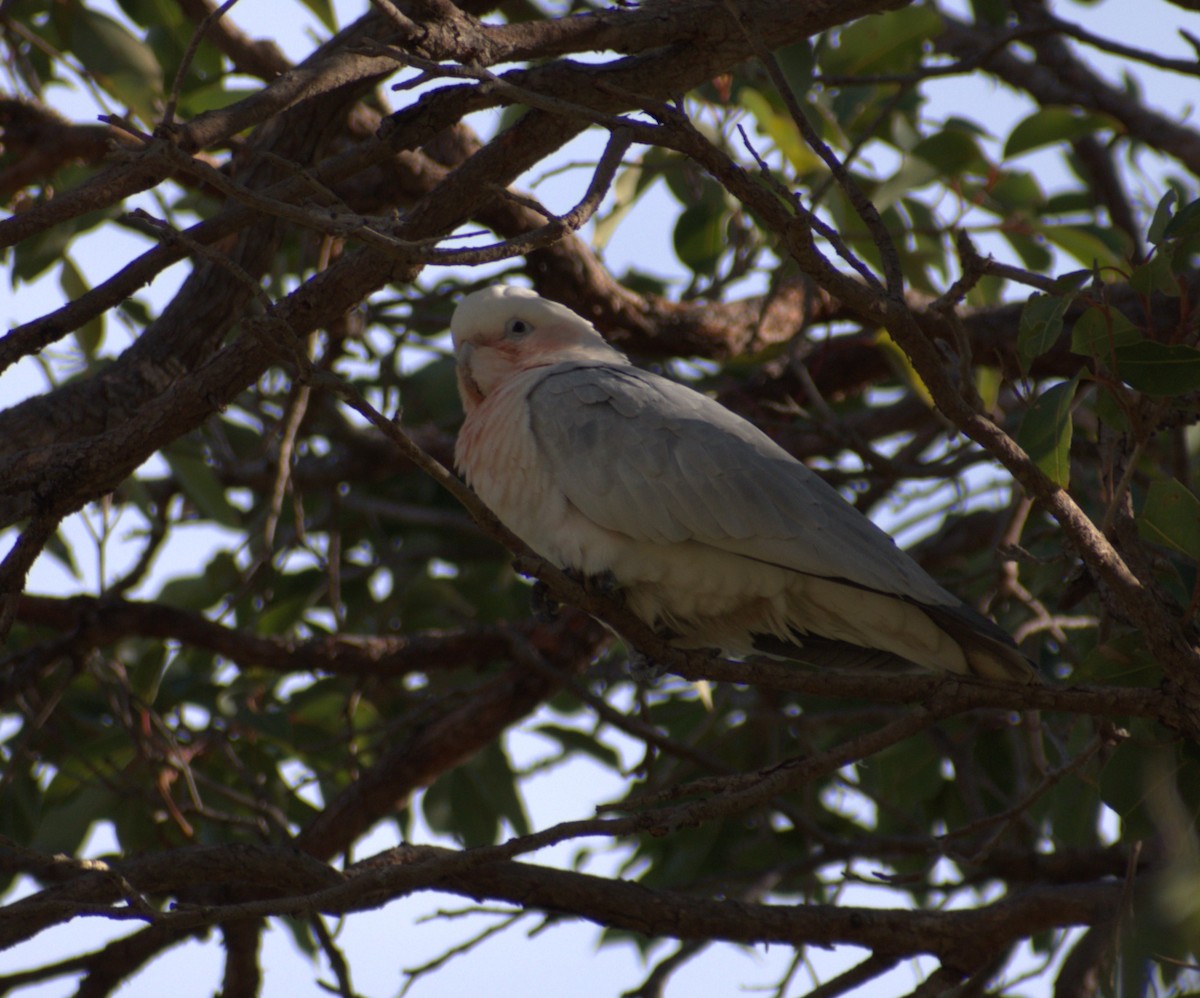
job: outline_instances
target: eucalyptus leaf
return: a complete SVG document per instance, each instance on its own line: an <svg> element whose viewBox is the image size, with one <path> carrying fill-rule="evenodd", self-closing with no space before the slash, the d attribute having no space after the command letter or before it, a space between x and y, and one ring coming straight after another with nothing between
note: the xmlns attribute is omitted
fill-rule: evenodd
<svg viewBox="0 0 1200 998"><path fill-rule="evenodd" d="M1070 381L1053 386L1038 396L1023 418L1016 440L1046 475L1056 484L1065 489L1070 485L1070 449L1073 433L1072 406L1081 375L1077 374Z"/></svg>
<svg viewBox="0 0 1200 998"><path fill-rule="evenodd" d="M104 313L101 313L75 330L74 337L88 363L94 361L103 342L105 327ZM69 256L63 255L60 271L60 285L70 301L80 297L89 290L89 286L81 273Z"/></svg>
<svg viewBox="0 0 1200 998"><path fill-rule="evenodd" d="M1116 371L1125 382L1146 394L1165 397L1183 395L1200 390L1200 350L1180 344L1170 345L1146 340L1118 347L1115 351Z"/></svg>
<svg viewBox="0 0 1200 998"><path fill-rule="evenodd" d="M1152 244L1157 245L1165 239L1165 230L1171 219L1173 206L1178 196L1176 189L1169 189L1158 202L1147 232L1147 238Z"/></svg>
<svg viewBox="0 0 1200 998"><path fill-rule="evenodd" d="M163 71L154 51L113 18L81 4L75 8L71 21L71 48L92 77L103 87L140 117L144 123L152 124L157 117L156 102L163 94Z"/></svg>
<svg viewBox="0 0 1200 998"><path fill-rule="evenodd" d="M1046 106L1025 118L1013 128L1005 144L1004 153L1005 158L1012 158L1042 147L1062 142L1068 142L1113 126L1112 120L1105 115L1082 113L1073 108L1062 106Z"/></svg>
<svg viewBox="0 0 1200 998"><path fill-rule="evenodd" d="M697 273L707 272L715 265L725 248L725 214L723 210L702 204L686 207L676 222L673 239L675 251L681 262Z"/></svg>
<svg viewBox="0 0 1200 998"><path fill-rule="evenodd" d="M1138 532L1143 538L1172 547L1200 563L1200 500L1177 479L1159 479L1151 483L1147 497L1137 520Z"/></svg>
<svg viewBox="0 0 1200 998"><path fill-rule="evenodd" d="M1116 349L1141 342L1142 334L1122 313L1111 307L1093 305L1086 309L1072 326L1071 347L1072 352L1089 356L1105 361L1113 357Z"/></svg>
<svg viewBox="0 0 1200 998"><path fill-rule="evenodd" d="M1162 240L1174 239L1179 240L1186 239L1200 230L1200 199L1196 199L1180 208L1167 223L1162 232Z"/></svg>
<svg viewBox="0 0 1200 998"><path fill-rule="evenodd" d="M1072 299L1070 295L1051 296L1035 292L1030 296L1022 310L1019 324L1017 347L1023 370L1027 371L1034 360L1053 347L1062 332L1064 315Z"/></svg>
<svg viewBox="0 0 1200 998"><path fill-rule="evenodd" d="M208 463L191 448L186 446L176 446L164 451L163 456L179 479L187 495L205 516L224 526L237 527L241 521L241 514L227 499L225 489Z"/></svg>

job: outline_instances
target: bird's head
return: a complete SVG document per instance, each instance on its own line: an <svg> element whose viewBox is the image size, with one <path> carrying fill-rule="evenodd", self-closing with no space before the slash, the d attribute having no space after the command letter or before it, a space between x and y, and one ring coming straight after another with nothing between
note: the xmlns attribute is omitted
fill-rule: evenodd
<svg viewBox="0 0 1200 998"><path fill-rule="evenodd" d="M598 361L626 364L625 356L610 346L589 322L562 305L548 300L525 288L506 286L494 286L468 295L457 307L450 323L457 360L459 389L465 407L468 412L515 374L534 368L570 361Z"/></svg>

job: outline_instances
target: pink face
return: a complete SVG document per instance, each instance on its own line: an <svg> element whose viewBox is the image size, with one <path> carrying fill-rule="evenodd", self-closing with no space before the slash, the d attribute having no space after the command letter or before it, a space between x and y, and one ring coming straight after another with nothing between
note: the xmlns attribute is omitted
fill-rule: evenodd
<svg viewBox="0 0 1200 998"><path fill-rule="evenodd" d="M521 345L502 338L491 342L465 341L457 345L457 371L459 390L465 407L469 410L481 402L512 375L523 368Z"/></svg>
<svg viewBox="0 0 1200 998"><path fill-rule="evenodd" d="M473 333L462 339L455 336L459 390L468 412L514 375L521 372L570 360L600 359L611 360L620 358L588 324L569 323L545 317L534 320L512 317L507 320L502 330Z"/></svg>
<svg viewBox="0 0 1200 998"><path fill-rule="evenodd" d="M565 307L516 288L498 286L469 294L456 309L451 326L456 351L458 384L464 408L469 413L513 378L527 371L566 362L628 363L623 355L608 345L591 324Z"/></svg>

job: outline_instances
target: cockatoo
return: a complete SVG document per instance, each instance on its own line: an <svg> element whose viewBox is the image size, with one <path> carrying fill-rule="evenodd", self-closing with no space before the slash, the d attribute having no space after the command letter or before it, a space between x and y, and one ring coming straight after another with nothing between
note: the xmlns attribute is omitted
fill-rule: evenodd
<svg viewBox="0 0 1200 998"><path fill-rule="evenodd" d="M633 613L678 647L716 649L732 657L766 654L833 668L914 668L1006 680L1032 681L1036 673L1005 632L944 589L835 490L747 421L700 393L634 366L584 318L521 287L494 286L466 296L454 311L451 328L457 359L457 381L466 417L456 444L456 465L479 498L536 553L564 570L610 580Z"/></svg>

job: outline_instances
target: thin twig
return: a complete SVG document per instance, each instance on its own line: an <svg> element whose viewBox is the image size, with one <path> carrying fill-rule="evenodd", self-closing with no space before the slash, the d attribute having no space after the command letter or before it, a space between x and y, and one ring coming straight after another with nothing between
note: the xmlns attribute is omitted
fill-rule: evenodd
<svg viewBox="0 0 1200 998"><path fill-rule="evenodd" d="M894 243L883 222L878 210L857 184L843 163L820 137L798 100L778 61L749 19L749 15L732 0L725 0L726 7L736 19L788 110L803 138L824 162L871 234L882 261L887 289L892 296L898 297L903 294L904 281Z"/></svg>
<svg viewBox="0 0 1200 998"><path fill-rule="evenodd" d="M207 15L194 31L178 67L159 127L166 133L173 127L175 113L184 79L199 47L210 27L238 2L238 0L227 0L222 5Z"/></svg>
<svg viewBox="0 0 1200 998"><path fill-rule="evenodd" d="M833 998L861 985L888 972L899 962L899 958L885 954L876 953L833 978L821 984L806 994L806 998Z"/></svg>
<svg viewBox="0 0 1200 998"><path fill-rule="evenodd" d="M308 920L337 980L337 994L342 998L359 998L352 985L349 967L341 950L337 947L320 914L315 912Z"/></svg>
<svg viewBox="0 0 1200 998"><path fill-rule="evenodd" d="M722 773L731 773L732 769L718 758L663 734L655 727L610 706L604 699L591 693L584 684L554 668L526 638L513 632L511 642L515 660L562 683L570 693L593 710L601 720L636 739L665 753L691 762L708 771Z"/></svg>
<svg viewBox="0 0 1200 998"><path fill-rule="evenodd" d="M525 911L519 910L511 913L493 912L508 915L495 924L487 927L468 939L450 948L433 959L416 967L404 968L402 972L407 978L399 994L399 998L403 998L420 978L441 968L454 959L469 952L490 938L508 929L526 915Z"/></svg>

